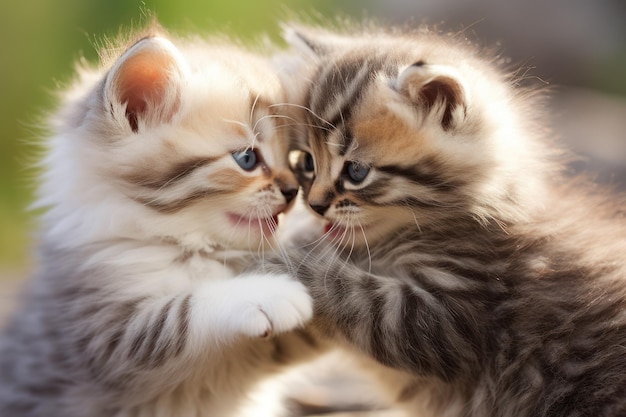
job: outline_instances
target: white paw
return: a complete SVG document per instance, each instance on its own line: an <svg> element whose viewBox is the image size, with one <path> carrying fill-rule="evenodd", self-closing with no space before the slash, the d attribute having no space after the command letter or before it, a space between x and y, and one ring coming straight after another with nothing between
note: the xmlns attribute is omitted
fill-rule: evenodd
<svg viewBox="0 0 626 417"><path fill-rule="evenodd" d="M313 310L312 300L304 286L286 275L257 275L238 278L242 291L237 304L242 307L239 311L235 311L232 318L236 329L241 333L251 337L266 337L298 328L311 319Z"/></svg>

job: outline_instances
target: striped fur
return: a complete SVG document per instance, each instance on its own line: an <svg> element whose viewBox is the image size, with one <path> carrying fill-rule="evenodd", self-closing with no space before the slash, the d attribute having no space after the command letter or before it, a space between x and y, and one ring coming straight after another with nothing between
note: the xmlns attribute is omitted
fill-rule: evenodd
<svg viewBox="0 0 626 417"><path fill-rule="evenodd" d="M62 98L59 112L52 117L38 205L44 208L37 269L22 304L0 339L0 416L10 417L242 416L258 383L288 365L308 357L320 349L314 338L299 328L312 316L311 301L303 285L285 275L241 274L244 266L278 248L273 236L277 215L289 206L299 186L287 163L287 147L282 120L271 106L284 101L278 79L264 58L219 40L167 38L160 29L152 29L121 48L111 45L109 49L121 53L96 69L84 68ZM259 163L244 170L233 155L253 148ZM251 416L281 415L280 404L267 404L272 409L254 409Z"/></svg>
<svg viewBox="0 0 626 417"><path fill-rule="evenodd" d="M314 300L314 326L328 337L385 366L377 370L398 401L413 410L411 415L481 417L626 416L626 224L623 205L594 194L584 181L563 178L552 146L534 117L542 108L527 92L516 90L485 54L450 36L439 36L430 32L402 33L369 28L361 33L333 33L311 28L299 28L288 35L303 56L299 76L309 81L295 99L303 129L296 146L313 156L314 170L308 167L306 154L298 163L305 199L325 219L326 233L319 240L291 252L291 269L280 259L265 262L269 271L292 271L309 289ZM370 169L363 181L353 181L349 171L353 165Z"/></svg>

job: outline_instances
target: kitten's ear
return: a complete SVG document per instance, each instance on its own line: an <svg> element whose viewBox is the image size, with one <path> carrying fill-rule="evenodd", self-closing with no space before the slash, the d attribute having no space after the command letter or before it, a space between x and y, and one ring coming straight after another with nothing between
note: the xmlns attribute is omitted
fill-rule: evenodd
<svg viewBox="0 0 626 417"><path fill-rule="evenodd" d="M136 133L142 125L149 125L168 122L180 107L180 91L185 65L184 60L176 48L169 40L159 37L151 37L140 40L127 50L116 62L108 74L104 88L104 98L108 106L113 109L119 106L125 106L125 118L132 130Z"/></svg>
<svg viewBox="0 0 626 417"><path fill-rule="evenodd" d="M318 58L322 57L331 51L336 42L332 35L316 30L312 28L294 25L282 24L283 37L288 44L304 54Z"/></svg>
<svg viewBox="0 0 626 417"><path fill-rule="evenodd" d="M413 103L418 106L425 112L437 112L444 130L451 129L458 112L463 112L467 104L467 98L465 90L458 77L451 68L437 65L426 65L421 60L402 71L396 81L396 89Z"/></svg>

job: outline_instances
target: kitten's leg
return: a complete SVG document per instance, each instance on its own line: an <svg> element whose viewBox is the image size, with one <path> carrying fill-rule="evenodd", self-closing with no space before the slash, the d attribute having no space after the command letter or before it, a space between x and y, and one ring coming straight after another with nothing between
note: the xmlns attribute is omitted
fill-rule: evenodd
<svg viewBox="0 0 626 417"><path fill-rule="evenodd" d="M480 357L488 351L485 334L489 329L489 317L490 291L485 284L467 279L460 275L453 278L459 281L459 288L429 287L420 283L420 274L437 273L450 275L449 271L439 271L432 266L427 267L415 266L413 276L391 277L373 274L347 263L318 266L309 263L301 265L297 272L297 278L307 286L314 301L314 326L329 337L342 339L362 352L374 358L384 365L422 375L435 375L446 381L474 371L481 365ZM277 258L274 266L266 265L268 269L280 270L285 268Z"/></svg>
<svg viewBox="0 0 626 417"><path fill-rule="evenodd" d="M175 386L194 370L206 363L198 359L224 358L248 340L294 329L304 324L312 315L311 301L303 285L285 276L256 275L206 283L196 290L167 296L126 298L122 301L120 295L102 291L93 291L83 297L81 303L73 306L73 317L65 319L66 323L74 323L70 332L76 336L73 344L77 357L86 358L85 369L88 369L93 379L121 390L135 391L141 389L142 396L150 395L150 383L157 390ZM158 378L156 374L167 375L167 378Z"/></svg>
<svg viewBox="0 0 626 417"><path fill-rule="evenodd" d="M209 285L201 290L195 300L198 313L216 318L216 330L218 334L229 335L244 335L252 337L266 337L273 333L278 334L301 326L312 317L312 302L305 288L298 282L286 275L251 275L223 282L218 286Z"/></svg>

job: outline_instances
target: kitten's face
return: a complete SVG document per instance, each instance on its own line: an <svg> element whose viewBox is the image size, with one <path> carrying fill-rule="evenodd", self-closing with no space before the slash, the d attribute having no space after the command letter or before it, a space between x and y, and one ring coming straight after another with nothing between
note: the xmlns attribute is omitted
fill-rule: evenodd
<svg viewBox="0 0 626 417"><path fill-rule="evenodd" d="M278 83L262 60L231 50L178 49L164 38L146 38L131 47L115 64L107 76L99 101L86 117L90 139L83 149L88 154L87 168L96 180L112 187L106 192L128 204L128 215L151 224L153 234L185 239L188 235L229 248L256 250L274 234L278 214L285 210L296 195L298 184L287 163L287 142L273 114L271 103L282 101Z"/></svg>
<svg viewBox="0 0 626 417"><path fill-rule="evenodd" d="M302 124L308 127L300 137L301 154L296 165L305 198L311 208L327 220L326 237L339 246L355 247L373 244L382 239L390 239L396 231L406 228L421 229L446 225L470 216L480 219L511 191L507 183L510 172L497 172L509 158L515 159L516 155L499 150L501 135L507 135L506 127L499 131L498 122L506 126L508 114L502 108L504 95L497 90L499 81L493 80L495 87L487 87L490 81L475 69L436 49L427 53L405 40L384 39L379 42L368 39L364 42L355 41L334 51L326 45L326 52L312 73L310 88L300 103L307 108L300 116ZM514 150L516 138L506 138Z"/></svg>

